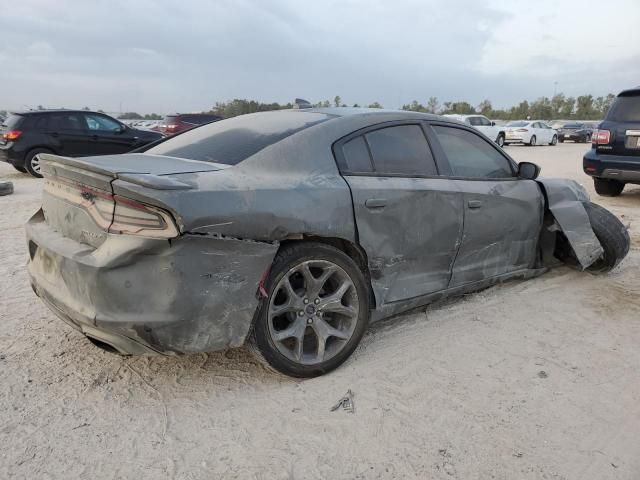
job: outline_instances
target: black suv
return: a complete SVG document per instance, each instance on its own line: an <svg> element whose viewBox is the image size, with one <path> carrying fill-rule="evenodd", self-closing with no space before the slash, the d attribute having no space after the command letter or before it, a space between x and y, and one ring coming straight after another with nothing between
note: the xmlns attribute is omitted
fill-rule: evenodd
<svg viewBox="0 0 640 480"><path fill-rule="evenodd" d="M0 160L10 163L20 172L29 172L32 176L40 177L39 153L52 153L72 157L125 153L159 139L164 136L157 132L133 129L105 114L87 111L59 110L41 110L15 113L11 113L0 128Z"/></svg>
<svg viewBox="0 0 640 480"><path fill-rule="evenodd" d="M607 114L605 119L592 134L592 149L583 156L583 169L586 174L593 177L596 192L603 196L618 196L622 191L626 183L640 184L640 87L621 92L615 99Z"/></svg>

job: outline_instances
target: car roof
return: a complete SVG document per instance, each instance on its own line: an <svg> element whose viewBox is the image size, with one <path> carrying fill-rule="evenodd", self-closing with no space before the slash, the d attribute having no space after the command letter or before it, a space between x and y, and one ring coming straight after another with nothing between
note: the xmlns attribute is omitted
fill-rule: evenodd
<svg viewBox="0 0 640 480"><path fill-rule="evenodd" d="M625 90L621 92L617 95L619 97L640 95L640 86L637 86L637 87Z"/></svg>
<svg viewBox="0 0 640 480"><path fill-rule="evenodd" d="M87 110L65 109L47 109L45 110L35 110L15 111L10 113L17 115L33 115L42 114L63 113L81 113L100 114L109 115L102 112L99 112Z"/></svg>

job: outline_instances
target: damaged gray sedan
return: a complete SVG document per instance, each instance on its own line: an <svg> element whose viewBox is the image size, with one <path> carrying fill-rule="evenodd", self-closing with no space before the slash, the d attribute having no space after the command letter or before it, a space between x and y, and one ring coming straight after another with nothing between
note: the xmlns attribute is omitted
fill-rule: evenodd
<svg viewBox="0 0 640 480"><path fill-rule="evenodd" d="M246 115L199 127L170 138L139 153L85 158L70 158L42 154L41 167L44 179L43 206L27 223L30 280L37 295L62 319L101 346L126 354L182 354L219 350L250 343L258 356L278 371L297 377L315 376L336 368L352 354L369 323L448 297L482 289L507 279L532 277L563 261L593 272L605 272L616 266L629 250L629 236L617 217L590 202L584 189L573 181L537 179L539 168L531 163L516 164L504 151L479 132L456 121L419 113L340 108L293 110Z"/></svg>

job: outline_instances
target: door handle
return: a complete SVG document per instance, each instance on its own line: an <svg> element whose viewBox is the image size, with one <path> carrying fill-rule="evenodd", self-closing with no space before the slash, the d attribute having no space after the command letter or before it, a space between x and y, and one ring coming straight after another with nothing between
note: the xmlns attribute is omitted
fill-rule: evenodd
<svg viewBox="0 0 640 480"><path fill-rule="evenodd" d="M468 203L468 207L471 209L476 209L481 208L482 204L482 202L478 200L469 200Z"/></svg>
<svg viewBox="0 0 640 480"><path fill-rule="evenodd" d="M387 202L387 200L382 198L370 198L372 199L367 199L365 202L365 206L370 209L382 208L386 206Z"/></svg>

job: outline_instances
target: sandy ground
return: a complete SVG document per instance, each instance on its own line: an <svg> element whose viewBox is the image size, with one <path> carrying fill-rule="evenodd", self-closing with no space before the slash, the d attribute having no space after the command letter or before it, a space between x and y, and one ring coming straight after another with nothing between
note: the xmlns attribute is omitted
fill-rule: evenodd
<svg viewBox="0 0 640 480"><path fill-rule="evenodd" d="M640 479L640 218L640 187L630 188L618 199L595 198L629 223L633 241L631 254L613 273L599 277L562 268L530 281L510 283L373 326L354 355L342 368L323 378L299 381L267 373L244 349L182 358L124 358L101 351L49 312L31 292L25 271L26 254L22 224L38 208L41 182L1 164L0 177L15 181L16 193L0 200L0 478L37 479L213 479L217 478L294 479L318 478L549 479ZM543 166L543 175L575 177L592 191L591 181L581 173L580 164L585 145L566 144L555 147L507 147L517 160L532 160ZM350 388L354 395L355 413L328 410Z"/></svg>

